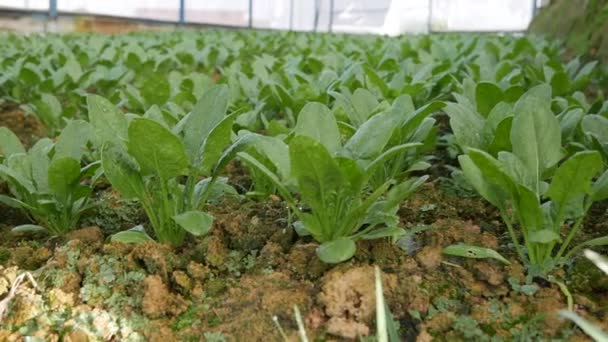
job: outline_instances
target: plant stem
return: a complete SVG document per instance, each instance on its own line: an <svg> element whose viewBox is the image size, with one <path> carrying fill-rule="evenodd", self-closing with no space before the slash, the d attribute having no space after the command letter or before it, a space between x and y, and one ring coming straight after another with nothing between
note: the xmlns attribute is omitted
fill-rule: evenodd
<svg viewBox="0 0 608 342"><path fill-rule="evenodd" d="M574 237L578 232L582 226L582 222L583 223L589 209L590 209L591 205L591 200L590 203L586 205L585 206L583 213L579 219L577 220L575 224L570 231L564 242L561 246L555 258L558 262L561 257Z"/></svg>
<svg viewBox="0 0 608 342"><path fill-rule="evenodd" d="M517 237L513 228L511 221L505 212L501 210L500 214L503 220L507 226L509 234L515 246L517 252L522 261L526 260L525 254L524 254L521 246L517 239Z"/></svg>

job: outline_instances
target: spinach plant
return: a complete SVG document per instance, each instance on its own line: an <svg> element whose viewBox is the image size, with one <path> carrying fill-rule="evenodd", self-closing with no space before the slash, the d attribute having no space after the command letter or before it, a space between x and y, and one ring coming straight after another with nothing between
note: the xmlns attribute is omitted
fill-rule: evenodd
<svg viewBox="0 0 608 342"><path fill-rule="evenodd" d="M372 139L378 135L377 130L367 129L357 132L343 147L335 118L328 108L318 103L309 103L301 110L293 135L287 144L275 137L275 142L260 148L276 171L271 171L264 163L246 152L240 152L239 156L242 161L264 173L276 186L278 190L300 221L295 224L299 233L310 235L321 244L317 250L317 254L323 262L338 263L350 258L355 254L357 240L397 236L403 233L396 214L400 203L417 189L426 180L426 176L399 182L389 178L379 187L372 186L370 179L376 169L391 157L403 151L420 146L416 143L399 145L385 150L387 139ZM251 144L259 144L254 137ZM300 195L300 202L292 193Z"/></svg>
<svg viewBox="0 0 608 342"><path fill-rule="evenodd" d="M97 142L102 148L102 165L106 176L111 183L125 198L137 199L145 211L158 241L178 246L183 242L186 232L199 236L207 233L212 227L213 217L200 210L212 193L217 183L219 167L227 162L222 157L224 150L230 143L234 116L226 114L229 96L227 86L216 86L204 93L192 110L176 125L170 128L160 117L138 117L130 118L119 112L113 104L101 97L92 94L88 99L89 116L95 129ZM145 240L150 239L143 232L131 232L114 235L115 240ZM211 176L199 181L199 175Z"/></svg>
<svg viewBox="0 0 608 342"><path fill-rule="evenodd" d="M563 157L560 126L557 117L550 111L551 88L545 84L530 89L513 107L514 114L510 135L511 152L499 151L496 157L478 148L467 148L466 153L458 158L465 176L481 196L498 208L520 257L529 267L531 275L546 276L569 256L583 246L608 244L608 238L593 239L570 249L571 243L581 228L587 213L594 202L608 198L608 170L594 182L594 178L603 170L602 158L597 151L584 151L576 153L562 162ZM573 221L566 238L562 239L562 230L569 221ZM517 235L516 226L521 231Z"/></svg>
<svg viewBox="0 0 608 342"><path fill-rule="evenodd" d="M36 224L27 224L15 227L13 231L47 231L54 235L63 235L77 227L81 214L91 207L89 199L95 183L100 175L99 162L93 162L81 168L81 159L90 136L90 125L84 121L77 120L69 123L60 134L56 144L47 138L41 139L27 151L14 134L6 128L0 128L0 153L4 159L0 167L0 179L6 181L12 196L0 195L0 202L12 207L20 209Z"/></svg>

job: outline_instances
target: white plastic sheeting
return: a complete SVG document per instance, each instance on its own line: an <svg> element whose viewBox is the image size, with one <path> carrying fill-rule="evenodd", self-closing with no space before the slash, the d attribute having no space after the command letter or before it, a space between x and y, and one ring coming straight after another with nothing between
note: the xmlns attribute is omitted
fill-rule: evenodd
<svg viewBox="0 0 608 342"><path fill-rule="evenodd" d="M364 32L394 35L408 32L418 33L431 31L524 31L532 18L534 4L542 0L333 0L333 13L331 9L332 0L253 0L253 26L261 28L286 29L305 31L330 31L330 25L333 32ZM87 13L157 20L179 21L179 0L57 0L59 12ZM247 26L249 22L249 0L185 0L185 22L240 26ZM50 0L0 0L0 7L39 10L48 10Z"/></svg>

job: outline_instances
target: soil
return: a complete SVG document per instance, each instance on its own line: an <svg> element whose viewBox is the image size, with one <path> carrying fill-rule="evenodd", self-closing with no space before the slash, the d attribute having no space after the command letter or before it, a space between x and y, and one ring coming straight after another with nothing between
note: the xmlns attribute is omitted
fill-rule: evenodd
<svg viewBox="0 0 608 342"><path fill-rule="evenodd" d="M6 127L13 131L26 147L31 147L36 141L45 136L46 128L34 115L28 115L22 110L17 107L11 106L0 107L0 127Z"/></svg>
<svg viewBox="0 0 608 342"><path fill-rule="evenodd" d="M65 338L76 341L94 338L111 341L147 340L214 341L282 341L279 324L289 340L298 341L294 305L301 311L309 339L350 340L375 334L374 264L382 269L385 299L406 341L451 340L534 340L543 339L586 340L584 334L556 315L557 311L567 307L566 299L557 286L551 283L538 284L531 293L521 289L525 281L524 269L507 245L509 241L496 210L475 196L458 196L436 179L428 183L400 208L399 212L403 226L413 229L422 227L421 232L396 243L380 240L359 242L356 257L339 265L324 265L315 255L316 244L310 239L300 238L288 227L286 205L277 198L257 201L228 198L208 208L216 220L210 236L190 240L179 249L152 243L129 245L108 242L107 237L118 227L129 226L141 216L112 192L100 197L107 214L105 226L86 226L61 239L11 237L7 230L25 219L18 213L0 206L2 236L9 237L0 241L0 299L5 298L15 275L30 271L38 283L37 290L27 283L21 285L0 328L0 340L17 341L25 334L43 337L49 341ZM563 271L575 298L577 313L604 327L608 326L605 307L608 303L608 278L580 259ZM460 242L496 249L511 261L509 267L491 259L479 260L448 257L440 253L444 246ZM593 236L606 228L606 204L593 207L586 234Z"/></svg>

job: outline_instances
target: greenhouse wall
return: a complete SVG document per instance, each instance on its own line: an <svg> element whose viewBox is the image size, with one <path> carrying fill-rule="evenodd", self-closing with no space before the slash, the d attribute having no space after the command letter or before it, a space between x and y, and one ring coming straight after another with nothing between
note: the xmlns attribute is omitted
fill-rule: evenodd
<svg viewBox="0 0 608 342"><path fill-rule="evenodd" d="M547 0L486 0L482 1L464 0L313 0L309 1L293 0L208 0L202 1L184 0L184 23L244 27L249 27L285 30L384 34L393 35L408 33L467 31L496 32L526 30L538 6L546 4ZM180 0L136 0L132 1L116 0L95 1L77 0L56 0L58 13L73 14L97 15L176 23L180 22ZM0 8L30 11L50 12L50 0L0 0Z"/></svg>

